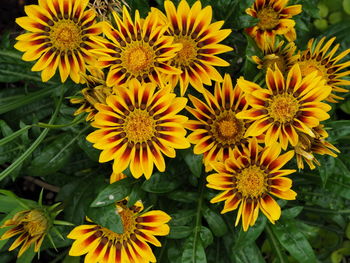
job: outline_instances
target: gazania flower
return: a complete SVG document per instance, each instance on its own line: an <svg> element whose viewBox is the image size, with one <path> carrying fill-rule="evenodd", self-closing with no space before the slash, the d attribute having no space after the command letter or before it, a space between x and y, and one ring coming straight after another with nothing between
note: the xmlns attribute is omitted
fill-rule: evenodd
<svg viewBox="0 0 350 263"><path fill-rule="evenodd" d="M259 47L263 47L265 41L275 42L275 35L284 35L289 42L296 40L296 35L294 27L295 23L291 18L294 16L299 14L302 10L302 6L298 5L286 6L288 4L288 0L281 1L277 0L256 0L252 6L246 10L247 14L255 18L259 19L259 22L254 26L246 29L246 32L253 38L254 38Z"/></svg>
<svg viewBox="0 0 350 263"><path fill-rule="evenodd" d="M268 69L266 76L266 84L269 89L264 89L252 82L240 78L237 82L238 86L245 92L248 104L253 108L236 114L237 118L254 120L247 130L244 136L257 136L265 133L265 144L269 146L279 141L283 149L286 149L289 143L293 146L297 145L299 138L298 131L309 135L315 137L312 128L318 126L320 121L327 120L330 116L326 113L332 108L327 104L320 101L328 97L331 91L331 87L325 85L325 81L315 73L310 74L303 79L298 64L295 64L291 69L285 79L279 69L274 70Z"/></svg>
<svg viewBox="0 0 350 263"><path fill-rule="evenodd" d="M111 184L118 181L123 179L127 177L125 174L121 173L115 173L113 171L110 177L110 184Z"/></svg>
<svg viewBox="0 0 350 263"><path fill-rule="evenodd" d="M38 252L44 239L50 228L50 224L48 219L43 211L39 209L34 209L30 210L27 210L16 213L12 218L6 221L0 228L13 227L8 230L1 236L0 240L4 240L12 237L18 235L18 237L12 244L9 249L10 252L20 246L21 246L18 255L19 258L33 243L34 245L34 251Z"/></svg>
<svg viewBox="0 0 350 263"><path fill-rule="evenodd" d="M97 46L96 42L92 40L92 36L97 36L103 31L99 24L95 24L95 12L91 10L84 11L89 1L75 0L77 1L61 0L39 0L39 5L30 5L25 7L25 11L28 16L17 18L16 23L29 32L16 37L18 41L15 47L19 50L25 52L22 59L26 61L31 61L38 60L32 68L32 71L42 71L41 75L43 83L47 81L55 74L58 67L61 77L61 82L65 82L68 76L76 83L80 82L80 73L86 72L86 63L94 63L94 58L90 51Z"/></svg>
<svg viewBox="0 0 350 263"><path fill-rule="evenodd" d="M350 75L350 70L347 69L350 65L350 60L342 62L341 61L344 57L350 53L350 49L345 50L337 55L335 55L339 47L339 43L331 48L332 45L335 39L335 36L325 43L326 38L322 38L318 43L313 39L308 42L307 49L301 53L299 61L300 68L303 76L305 76L312 72L316 71L318 75L323 77L326 81L327 85L332 86L332 92L326 101L333 102L337 102L337 100L343 100L343 98L335 94L335 92L348 92L348 90L340 86L350 86L350 81L343 77Z"/></svg>
<svg viewBox="0 0 350 263"><path fill-rule="evenodd" d="M108 96L112 94L112 88L106 86L103 73L100 74L88 75L84 75L84 79L87 87L81 91L83 97L75 97L70 100L71 103L76 104L82 104L74 113L75 116L80 114L84 112L88 113L86 120L87 121L93 120L98 110L95 108L95 104L100 103L105 103Z"/></svg>
<svg viewBox="0 0 350 263"><path fill-rule="evenodd" d="M280 156L281 147L277 144L261 149L254 138L249 142L249 146L242 151L238 151L236 158L228 158L225 163L217 162L211 163L217 173L212 174L207 177L208 182L207 187L218 190L223 191L211 200L211 203L225 201L224 207L221 213L225 213L239 208L235 224L237 225L242 217L243 231L247 231L248 227L254 225L260 209L273 224L281 216L281 210L279 206L272 196L288 200L294 200L296 196L295 192L291 190L292 180L284 176L295 172L295 170L284 170L280 169L294 156L292 150Z"/></svg>
<svg viewBox="0 0 350 263"><path fill-rule="evenodd" d="M130 165L130 170L133 176L138 178L144 174L148 180L151 176L154 163L160 172L165 170L165 165L163 154L171 158L175 157L175 149L189 148L190 144L185 138L186 131L183 126L188 117L176 114L186 106L187 98L177 98L175 94L170 92L170 88L166 87L157 91L155 85L151 83L146 83L140 84L139 80L133 79L129 82L129 87L116 89L116 95L109 96L106 100L107 105L97 103L96 107L99 111L96 115L92 126L99 128L88 136L87 140L93 143L95 148L103 150L100 156L99 162L106 162L114 159L113 170L116 173L121 173Z"/></svg>
<svg viewBox="0 0 350 263"><path fill-rule="evenodd" d="M312 170L316 168L315 164L319 166L321 165L314 155L315 154L325 155L326 154L337 158L337 154L335 152L339 153L340 151L334 146L330 143L325 140L328 136L328 133L323 129L323 125L320 125L312 129L312 130L316 137L312 137L306 134L300 133L299 136L299 142L294 148L296 155L297 165L299 169L304 169L304 160Z"/></svg>
<svg viewBox="0 0 350 263"><path fill-rule="evenodd" d="M236 113L247 109L248 105L245 99L244 94L237 86L233 89L231 77L226 73L222 86L216 82L214 94L204 91L205 103L190 95L189 97L195 108L185 108L198 120L190 120L186 123L186 127L193 131L188 137L189 142L195 144L194 151L195 154L204 154L204 162L207 170L212 168L208 164L213 161L223 161L233 154L233 150L238 146L247 142L244 136L246 129L247 121L236 119Z"/></svg>
<svg viewBox="0 0 350 263"><path fill-rule="evenodd" d="M167 62L173 58L180 49L181 45L173 43L173 37L164 35L166 28L162 24L158 23L158 17L155 12L151 12L144 20L140 18L139 12L136 11L134 21L132 20L128 11L124 5L122 19L117 13L113 12L113 16L118 29L116 29L109 23L104 23L104 34L113 42L103 41L100 43L103 48L95 52L100 55L99 60L100 67L110 67L106 82L108 86L121 85L133 78L137 78L141 82L153 82L163 87L164 79L163 74L171 75L176 74L181 74L180 70L168 65Z"/></svg>
<svg viewBox="0 0 350 263"><path fill-rule="evenodd" d="M78 256L86 254L85 263L102 263L113 262L117 263L126 262L156 262L156 259L148 243L160 247L161 245L155 236L166 236L169 232L169 227L166 223L172 218L164 212L159 210L155 210L140 214L143 209L141 202L138 202L130 208L126 206L127 201L117 202L117 210L122 220L124 231L121 235L103 227L92 223L85 225L81 225L73 229L67 237L71 239L75 239L69 252L69 256Z"/></svg>
<svg viewBox="0 0 350 263"><path fill-rule="evenodd" d="M169 23L169 29L167 33L175 38L175 43L182 43L182 48L171 62L171 65L182 70L181 75L176 75L170 76L173 88L180 82L180 95L184 95L189 84L200 92L203 92L203 84L211 85L211 80L222 82L222 77L213 66L229 66L229 63L215 55L233 50L232 48L220 43L231 33L231 29L220 29L224 22L220 21L212 23L212 7L208 6L202 9L200 1L196 1L192 7L190 8L186 0L181 1L177 9L172 1L167 0L164 4L168 23Z"/></svg>
<svg viewBox="0 0 350 263"><path fill-rule="evenodd" d="M258 69L262 69L266 71L270 68L275 71L275 64L279 69L284 76L297 61L300 55L295 54L296 47L294 42L290 42L285 45L284 41L282 41L277 44L273 42L267 41L264 45L263 50L263 54L261 58L257 56L252 56L253 61L258 65Z"/></svg>

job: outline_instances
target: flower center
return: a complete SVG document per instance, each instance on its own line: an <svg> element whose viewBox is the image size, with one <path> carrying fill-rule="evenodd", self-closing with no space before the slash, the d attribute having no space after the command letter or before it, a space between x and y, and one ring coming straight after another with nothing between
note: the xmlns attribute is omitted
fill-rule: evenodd
<svg viewBox="0 0 350 263"><path fill-rule="evenodd" d="M136 46L130 46L123 52L122 53L122 59L126 68L129 72L135 76L142 75L142 73L147 72L150 70L153 64L154 60L154 50L149 47L138 45Z"/></svg>
<svg viewBox="0 0 350 263"><path fill-rule="evenodd" d="M179 51L174 59L175 63L179 65L183 65L187 66L196 59L197 53L197 49L196 42L192 39L188 37L180 36L182 37L175 37L175 42L177 43L181 43L183 48Z"/></svg>
<svg viewBox="0 0 350 263"><path fill-rule="evenodd" d="M285 94L281 94L275 95L272 99L272 101L269 106L268 109L270 115L274 120L282 123L286 123L292 121L297 113L299 109L299 104L298 102L292 95L284 93Z"/></svg>
<svg viewBox="0 0 350 263"><path fill-rule="evenodd" d="M265 30L270 30L276 27L279 23L279 14L271 7L266 7L261 10L257 12L257 17L259 20L258 24L257 25L260 29Z"/></svg>
<svg viewBox="0 0 350 263"><path fill-rule="evenodd" d="M299 64L302 76L304 77L311 73L315 71L317 71L318 76L324 77L326 80L328 75L327 73L327 69L322 65L314 61L308 60L310 61L302 61L297 63Z"/></svg>
<svg viewBox="0 0 350 263"><path fill-rule="evenodd" d="M251 198L256 198L260 196L266 191L268 183L267 182L267 177L266 173L257 166L254 165L244 169L239 173L235 176L237 186L236 187L238 191L242 194L242 197Z"/></svg>
<svg viewBox="0 0 350 263"><path fill-rule="evenodd" d="M61 20L56 23L56 24L52 26L50 34L50 39L54 47L61 51L78 48L82 40L80 29L73 21L69 20Z"/></svg>
<svg viewBox="0 0 350 263"><path fill-rule="evenodd" d="M266 55L263 60L263 66L266 71L269 67L270 68L273 70L275 70L275 65L277 65L278 69L283 73L284 73L286 69L286 65L285 60L283 56L279 56L276 54L268 54L270 55Z"/></svg>
<svg viewBox="0 0 350 263"><path fill-rule="evenodd" d="M22 221L23 226L24 230L32 236L40 235L46 232L46 231L48 227L48 222L45 216L41 211L35 210L31 210L25 217Z"/></svg>
<svg viewBox="0 0 350 263"><path fill-rule="evenodd" d="M153 118L149 116L148 112L143 111L139 110L134 110L136 111L131 112L127 119L126 120L125 127L125 131L127 135L128 138L132 141L137 142L141 142L146 141L151 139L154 134L155 126Z"/></svg>
<svg viewBox="0 0 350 263"><path fill-rule="evenodd" d="M243 137L244 131L245 131L244 126L242 121L237 119L234 114L235 113L230 112L226 112L215 121L212 127L212 131L217 141L225 145L230 144L234 144L240 141Z"/></svg>

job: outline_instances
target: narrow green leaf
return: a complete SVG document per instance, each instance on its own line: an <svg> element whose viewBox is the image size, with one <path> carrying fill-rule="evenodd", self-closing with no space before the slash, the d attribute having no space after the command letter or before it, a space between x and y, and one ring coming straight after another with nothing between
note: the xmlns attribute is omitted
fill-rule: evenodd
<svg viewBox="0 0 350 263"><path fill-rule="evenodd" d="M90 207L88 210L87 215L93 222L106 228L112 231L120 234L123 233L123 224L121 220L120 216L117 211L115 203L114 203L109 204L109 205L101 207Z"/></svg>
<svg viewBox="0 0 350 263"><path fill-rule="evenodd" d="M28 149L14 162L2 172L0 174L0 181L2 180L10 174L28 158L31 154L40 144L44 139L49 131L48 127L47 129L44 129L40 135ZM55 110L49 122L51 124L56 120L58 113L62 103L63 95L63 91L62 93L59 100Z"/></svg>
<svg viewBox="0 0 350 263"><path fill-rule="evenodd" d="M195 234L193 234L186 240L184 246L182 256L182 263L206 263L207 261L205 251L200 238L195 239Z"/></svg>
<svg viewBox="0 0 350 263"><path fill-rule="evenodd" d="M202 209L203 216L206 220L210 228L215 236L219 237L224 235L227 231L228 230L225 222L221 216L206 206L203 206Z"/></svg>
<svg viewBox="0 0 350 263"><path fill-rule="evenodd" d="M335 158L331 156L326 155L324 156L318 157L318 158L321 163L321 165L316 168L318 169L322 182L324 188L327 183L327 181L329 177L332 173L335 167Z"/></svg>
<svg viewBox="0 0 350 263"><path fill-rule="evenodd" d="M296 206L288 209L284 209L282 212L282 218L287 219L291 219L296 217L300 214L304 207L302 206Z"/></svg>
<svg viewBox="0 0 350 263"><path fill-rule="evenodd" d="M300 263L312 263L317 262L316 257L312 248L308 241L302 232L300 232L293 219L287 220L282 218L273 225L270 227L282 246Z"/></svg>
<svg viewBox="0 0 350 263"><path fill-rule="evenodd" d="M102 190L91 204L90 206L93 207L101 207L106 206L121 200L128 196L131 191L132 187L132 183L136 181L130 178L125 178L121 180L109 185Z"/></svg>
<svg viewBox="0 0 350 263"><path fill-rule="evenodd" d="M0 114L2 114L15 109L23 106L30 103L38 100L43 97L47 96L55 91L55 88L51 87L48 87L35 92L30 93L25 95L20 98L0 105Z"/></svg>
<svg viewBox="0 0 350 263"><path fill-rule="evenodd" d="M74 142L72 134L64 134L64 133L56 138L54 141L43 148L39 155L34 158L27 169L27 173L32 176L46 176L52 174L57 171L61 168L69 161L70 157L73 152L74 148L72 147L68 147L72 144L69 142Z"/></svg>
<svg viewBox="0 0 350 263"><path fill-rule="evenodd" d="M22 257L17 258L16 263L31 263L36 254L36 252L34 252L34 244L33 244L20 256Z"/></svg>

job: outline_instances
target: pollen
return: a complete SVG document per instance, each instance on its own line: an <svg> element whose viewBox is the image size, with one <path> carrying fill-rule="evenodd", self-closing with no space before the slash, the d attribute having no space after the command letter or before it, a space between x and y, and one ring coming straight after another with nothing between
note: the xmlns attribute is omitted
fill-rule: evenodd
<svg viewBox="0 0 350 263"><path fill-rule="evenodd" d="M267 187L267 177L265 172L258 167L254 165L244 169L241 172L236 175L235 179L237 180L236 184L237 184L236 188L242 195L242 197L249 198L255 198L259 197L266 191Z"/></svg>
<svg viewBox="0 0 350 263"><path fill-rule="evenodd" d="M265 30L270 30L276 27L279 23L279 14L271 7L266 7L257 12L257 19L258 17L259 21L257 25L260 29Z"/></svg>
<svg viewBox="0 0 350 263"><path fill-rule="evenodd" d="M82 40L81 32L80 27L77 26L73 21L67 20L61 20L54 25L52 26L50 34L50 39L54 47L61 51L64 51L72 49L72 50L78 48Z"/></svg>
<svg viewBox="0 0 350 263"><path fill-rule="evenodd" d="M176 42L182 44L182 48L174 59L177 64L181 65L188 66L195 60L197 55L197 51L196 42L190 38L188 37L180 37L175 39Z"/></svg>
<svg viewBox="0 0 350 263"><path fill-rule="evenodd" d="M124 61L124 65L128 71L129 72L130 72L135 76L141 75L142 73L150 71L153 65L154 61L154 56L155 58L154 51L149 47L144 46L140 45L136 45L138 46L131 46L129 47L123 52L122 59Z"/></svg>
<svg viewBox="0 0 350 263"><path fill-rule="evenodd" d="M227 112L217 118L217 121L213 124L213 128L212 130L217 141L225 145L226 144L233 144L238 142L243 138L244 130L244 126L242 121L235 118L234 113L228 112Z"/></svg>
<svg viewBox="0 0 350 263"><path fill-rule="evenodd" d="M285 94L279 94L273 97L269 107L268 108L269 114L274 120L279 122L282 123L286 123L292 121L296 115L299 109L299 104L298 102L292 95L284 93Z"/></svg>
<svg viewBox="0 0 350 263"><path fill-rule="evenodd" d="M130 114L126 120L125 127L125 132L127 135L128 139L134 142L143 142L151 139L154 135L155 126L153 118L149 116L149 115L146 111L136 110Z"/></svg>

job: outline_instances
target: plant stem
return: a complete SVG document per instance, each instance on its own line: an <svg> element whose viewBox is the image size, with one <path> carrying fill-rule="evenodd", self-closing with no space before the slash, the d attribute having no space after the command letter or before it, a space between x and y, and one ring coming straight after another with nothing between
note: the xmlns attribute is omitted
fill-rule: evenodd
<svg viewBox="0 0 350 263"><path fill-rule="evenodd" d="M283 257L281 249L279 245L279 242L274 235L272 231L271 227L269 223L267 223L265 229L270 241L271 241L271 244L275 251L278 258L280 262L281 263L285 263L284 257Z"/></svg>

